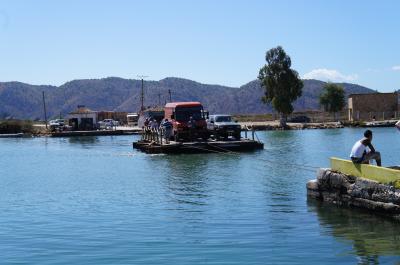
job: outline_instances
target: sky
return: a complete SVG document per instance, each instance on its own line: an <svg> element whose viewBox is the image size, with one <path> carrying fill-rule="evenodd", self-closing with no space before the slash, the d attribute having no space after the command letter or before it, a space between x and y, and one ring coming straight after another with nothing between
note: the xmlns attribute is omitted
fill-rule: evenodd
<svg viewBox="0 0 400 265"><path fill-rule="evenodd" d="M102 78L112 76L135 79L140 75L146 75L148 80L158 80L168 77L181 77L208 84L217 84L238 87L256 79L260 68L264 65L266 51L279 45L283 47L292 60L292 66L302 78L336 82L356 83L383 92L391 92L400 88L400 1L337 0L333 1L313 0L305 1L229 0L159 0L133 1L113 0L106 1L98 0L34 0L0 0L0 81L18 81L34 84L60 85L74 79Z"/></svg>

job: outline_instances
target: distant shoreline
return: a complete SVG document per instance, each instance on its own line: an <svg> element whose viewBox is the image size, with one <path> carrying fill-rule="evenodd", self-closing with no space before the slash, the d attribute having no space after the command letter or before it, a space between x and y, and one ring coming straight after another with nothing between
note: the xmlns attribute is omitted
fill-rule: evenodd
<svg viewBox="0 0 400 265"><path fill-rule="evenodd" d="M281 127L278 119L273 121L238 121L242 128L242 131L248 130L251 131L253 130L258 131L273 131L294 130L317 129L337 129L350 127L351 128L365 128L370 127L374 128L379 127L394 127L394 121L378 121L374 123L354 122L321 122L299 123L294 123L288 122L286 128ZM48 129L47 131L44 122L24 121L20 122L24 124L29 124L25 130L17 131L12 131L8 132L6 131L0 132L0 137L1 135L12 134L23 134L23 137L34 137L51 136L52 134ZM136 133L134 134L140 134L140 128L136 127L119 127L119 130L126 131L134 130ZM121 134L119 135L127 135L127 133ZM21 138L21 135L17 136Z"/></svg>
<svg viewBox="0 0 400 265"><path fill-rule="evenodd" d="M250 121L246 122L239 122L239 124L243 127L241 128L246 128L253 129L258 131L267 130L292 130L315 129L333 129L342 128L346 127L340 122L310 123L287 123L287 127L286 128L282 128L279 123L279 121L261 121L253 122Z"/></svg>

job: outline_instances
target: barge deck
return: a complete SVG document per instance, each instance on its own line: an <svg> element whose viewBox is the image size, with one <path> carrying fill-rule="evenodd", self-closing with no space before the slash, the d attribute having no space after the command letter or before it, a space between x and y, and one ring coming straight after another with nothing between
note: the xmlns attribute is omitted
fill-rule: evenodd
<svg viewBox="0 0 400 265"><path fill-rule="evenodd" d="M160 144L153 141L143 140L138 141L133 143L133 148L149 154L171 154L204 153L212 153L210 152L218 153L241 152L247 152L252 151L259 150L264 148L264 144L258 141L246 139L242 139L240 140L216 141L183 142L178 142L172 141L168 144L164 143Z"/></svg>

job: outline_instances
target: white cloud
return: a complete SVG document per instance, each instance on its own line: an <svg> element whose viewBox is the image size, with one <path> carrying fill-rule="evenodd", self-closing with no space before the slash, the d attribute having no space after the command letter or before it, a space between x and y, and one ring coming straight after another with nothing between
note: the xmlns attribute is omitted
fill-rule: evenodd
<svg viewBox="0 0 400 265"><path fill-rule="evenodd" d="M400 65L395 65L397 66L393 66L392 69L394 71L400 71Z"/></svg>
<svg viewBox="0 0 400 265"><path fill-rule="evenodd" d="M315 69L303 75L303 79L315 79L324 81L339 82L347 82L354 81L358 79L358 75L356 74L345 75L336 70L321 68L319 69Z"/></svg>

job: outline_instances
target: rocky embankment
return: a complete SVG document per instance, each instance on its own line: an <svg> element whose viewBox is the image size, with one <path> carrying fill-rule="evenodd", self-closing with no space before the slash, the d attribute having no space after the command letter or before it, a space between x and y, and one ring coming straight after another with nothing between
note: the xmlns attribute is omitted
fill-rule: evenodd
<svg viewBox="0 0 400 265"><path fill-rule="evenodd" d="M332 171L329 169L319 169L316 180L312 180L307 183L307 193L309 197L344 206L352 206L366 209L378 213L391 216L396 219L400 220L400 189L397 189L392 185L381 184L371 180L355 177Z"/></svg>
<svg viewBox="0 0 400 265"><path fill-rule="evenodd" d="M280 126L279 122L275 121L266 121L264 122L240 122L241 125L243 129L248 128L248 129L261 130L283 130L287 129L292 130L315 129L329 129L344 128L343 124L342 124L338 122L316 123L288 123L286 128L284 128Z"/></svg>

